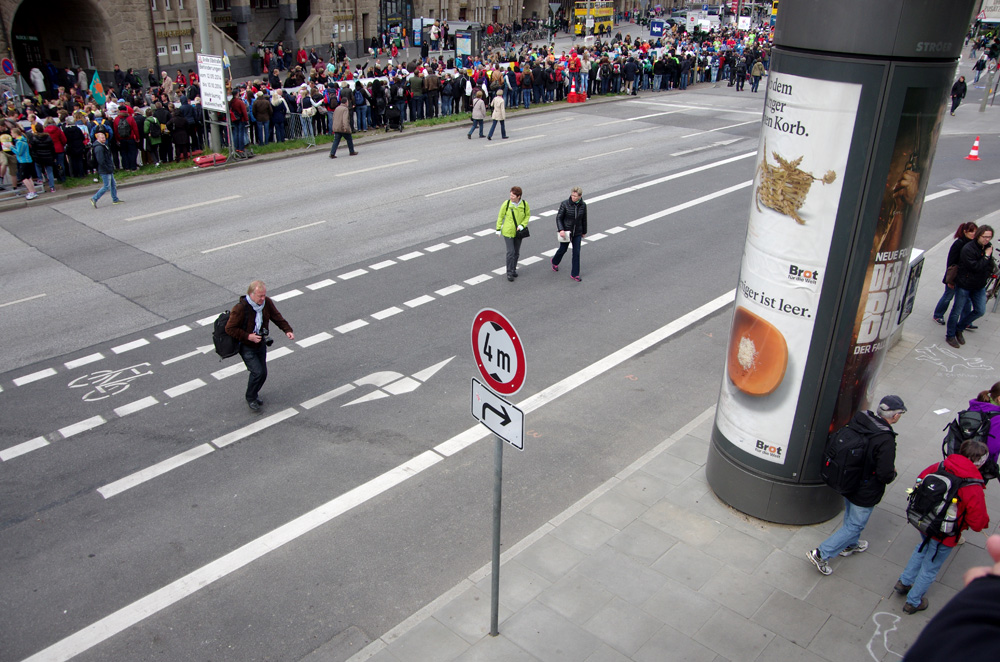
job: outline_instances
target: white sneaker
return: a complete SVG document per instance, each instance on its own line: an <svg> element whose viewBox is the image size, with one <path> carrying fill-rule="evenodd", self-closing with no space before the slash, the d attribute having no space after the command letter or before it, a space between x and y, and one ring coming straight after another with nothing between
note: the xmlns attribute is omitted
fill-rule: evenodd
<svg viewBox="0 0 1000 662"><path fill-rule="evenodd" d="M32 200L38 197L37 193L33 192L28 194L25 198L27 200Z"/></svg>
<svg viewBox="0 0 1000 662"><path fill-rule="evenodd" d="M869 545L867 541L859 539L857 544L849 546L840 552L839 555L843 557L847 557L853 554L866 551Z"/></svg>

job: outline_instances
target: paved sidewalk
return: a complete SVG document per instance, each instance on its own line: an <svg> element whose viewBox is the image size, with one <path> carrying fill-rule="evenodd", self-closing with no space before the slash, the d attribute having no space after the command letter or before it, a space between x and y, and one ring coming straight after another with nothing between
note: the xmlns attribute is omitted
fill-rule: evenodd
<svg viewBox="0 0 1000 662"><path fill-rule="evenodd" d="M953 553L927 595L931 608L915 615L902 614L903 599L891 589L920 536L905 522L905 492L921 469L940 458L941 428L976 394L1000 378L1000 326L990 304L977 332L967 332L968 344L959 352L945 345L943 328L930 318L938 296L949 239L928 252L915 310L905 324L901 340L889 353L874 398L898 392L910 408L899 424L898 475L864 532L871 545L866 553L833 560L834 574L824 578L804 556L840 524L840 517L815 526L781 526L750 518L718 501L706 483L704 465L715 408L704 412L638 461L506 552L502 563L499 636L489 637L491 580L489 564L353 656L349 662L441 662L454 661L583 662L742 661L899 660L930 618L961 588L964 570L987 561L984 534L966 533L967 542ZM989 489L986 502L995 516L988 532L996 532L1000 490ZM335 659L321 648L306 658L310 662Z"/></svg>

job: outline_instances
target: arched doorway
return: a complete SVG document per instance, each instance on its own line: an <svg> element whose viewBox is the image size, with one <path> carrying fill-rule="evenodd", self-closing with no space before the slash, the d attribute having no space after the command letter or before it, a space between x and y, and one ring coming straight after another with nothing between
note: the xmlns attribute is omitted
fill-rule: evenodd
<svg viewBox="0 0 1000 662"><path fill-rule="evenodd" d="M81 67L88 70L112 68L117 40L107 21L105 9L92 0L52 0L45 2L26 0L18 6L11 23L11 45L16 68L21 72L27 72L36 65L44 72L49 61L57 69Z"/></svg>

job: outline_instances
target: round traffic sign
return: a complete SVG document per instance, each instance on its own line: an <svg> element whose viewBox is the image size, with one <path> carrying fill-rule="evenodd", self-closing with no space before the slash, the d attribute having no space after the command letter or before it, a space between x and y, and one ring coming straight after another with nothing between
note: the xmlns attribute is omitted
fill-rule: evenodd
<svg viewBox="0 0 1000 662"><path fill-rule="evenodd" d="M480 373L489 388L502 395L510 395L519 391L524 382L526 367L524 350L519 336L509 320L496 310L483 308L473 319L471 338L474 358Z"/></svg>
<svg viewBox="0 0 1000 662"><path fill-rule="evenodd" d="M3 73L8 76L13 75L15 70L13 62L8 58L3 58L1 64Z"/></svg>

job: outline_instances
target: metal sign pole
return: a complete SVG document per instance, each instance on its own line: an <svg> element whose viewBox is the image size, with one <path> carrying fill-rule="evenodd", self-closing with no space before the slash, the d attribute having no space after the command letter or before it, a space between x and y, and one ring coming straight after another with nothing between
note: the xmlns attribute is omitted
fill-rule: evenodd
<svg viewBox="0 0 1000 662"><path fill-rule="evenodd" d="M494 457L495 461L494 474L493 530L492 553L491 611L491 623L490 636L498 636L499 590L500 557L501 508L502 496L502 466L504 441L499 435L495 435L495 444Z"/></svg>

